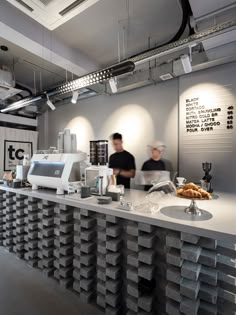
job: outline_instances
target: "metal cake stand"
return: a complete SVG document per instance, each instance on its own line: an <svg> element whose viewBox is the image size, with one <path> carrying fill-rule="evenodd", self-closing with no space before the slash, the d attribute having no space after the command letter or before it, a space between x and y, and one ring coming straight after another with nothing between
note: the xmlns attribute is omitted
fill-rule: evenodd
<svg viewBox="0 0 236 315"><path fill-rule="evenodd" d="M184 209L185 213L186 213L193 216L201 216L203 212L202 212L203 210L199 208L198 207L196 201L197 200L208 200L206 199L191 199L191 203L188 207ZM188 199L190 198L186 198L184 199Z"/></svg>
<svg viewBox="0 0 236 315"><path fill-rule="evenodd" d="M190 198L178 195L176 196L183 199L191 200L191 201L190 205L186 208L184 210L185 213L193 216L202 216L204 210L199 208L197 205L196 201L198 200L199 201L203 201L210 200L212 199L198 198Z"/></svg>

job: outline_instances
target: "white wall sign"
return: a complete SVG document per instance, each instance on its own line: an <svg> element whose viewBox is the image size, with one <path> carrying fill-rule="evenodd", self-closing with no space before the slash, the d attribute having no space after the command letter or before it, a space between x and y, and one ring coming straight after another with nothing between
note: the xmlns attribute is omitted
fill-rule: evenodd
<svg viewBox="0 0 236 315"><path fill-rule="evenodd" d="M30 158L37 149L38 135L38 131L32 131L19 129L0 127L0 150L1 154L0 163L0 178L2 178L4 172L9 171L15 168L17 164L22 164L23 160L23 154L29 154Z"/></svg>
<svg viewBox="0 0 236 315"><path fill-rule="evenodd" d="M185 111L186 111L185 115L186 133L205 133L209 132L213 133L218 130L223 132L227 130L229 131L233 129L233 123L234 107L232 102L227 103L227 100L224 104L218 105L217 103L209 104L205 103L204 97L202 100L199 96L196 96L192 98L187 98L185 101Z"/></svg>
<svg viewBox="0 0 236 315"><path fill-rule="evenodd" d="M33 153L33 143L31 142L17 141L8 140L4 140L4 171L9 171L15 169L17 164L22 164L23 158L24 158L24 154L28 154L30 158L31 157Z"/></svg>

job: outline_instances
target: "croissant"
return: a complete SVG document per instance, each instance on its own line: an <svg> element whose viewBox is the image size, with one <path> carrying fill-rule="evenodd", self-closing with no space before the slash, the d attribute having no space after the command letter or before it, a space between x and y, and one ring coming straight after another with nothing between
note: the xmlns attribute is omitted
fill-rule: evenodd
<svg viewBox="0 0 236 315"><path fill-rule="evenodd" d="M179 189L177 189L177 195L180 195L181 196L184 190L181 188Z"/></svg>
<svg viewBox="0 0 236 315"><path fill-rule="evenodd" d="M196 190L196 192L199 188L199 186L195 185L195 184L191 182L187 184L186 184L182 187L184 190L193 189L191 190Z"/></svg>
<svg viewBox="0 0 236 315"><path fill-rule="evenodd" d="M186 189L188 190L184 190L182 193L183 196L190 198L194 198L201 199L202 197L201 193L195 190L191 189Z"/></svg>
<svg viewBox="0 0 236 315"><path fill-rule="evenodd" d="M201 193L202 198L207 199L211 199L212 198L210 194L211 193L209 193L206 191L200 188L199 190L198 188L198 192Z"/></svg>

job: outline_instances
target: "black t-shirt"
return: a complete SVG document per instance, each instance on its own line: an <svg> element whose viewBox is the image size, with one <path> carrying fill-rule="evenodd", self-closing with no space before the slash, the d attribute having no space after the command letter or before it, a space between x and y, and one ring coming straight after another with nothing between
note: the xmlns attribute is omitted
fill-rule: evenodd
<svg viewBox="0 0 236 315"><path fill-rule="evenodd" d="M141 170L144 171L153 171L160 170L158 171L166 170L165 163L161 160L156 161L152 159L150 159L145 162L144 163ZM145 191L147 191L153 186L149 185L145 185L144 188Z"/></svg>
<svg viewBox="0 0 236 315"><path fill-rule="evenodd" d="M128 152L124 150L125 151L115 153L110 156L109 161L109 167L111 168L115 168L123 170L127 170L136 169L134 156ZM130 188L130 178L127 178L120 175L118 175L117 178L117 183L118 185L121 184L125 186L125 188Z"/></svg>

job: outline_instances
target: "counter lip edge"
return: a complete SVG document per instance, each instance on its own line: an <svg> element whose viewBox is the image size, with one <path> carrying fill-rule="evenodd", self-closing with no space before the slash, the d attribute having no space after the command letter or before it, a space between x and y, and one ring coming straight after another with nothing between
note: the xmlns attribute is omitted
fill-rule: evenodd
<svg viewBox="0 0 236 315"><path fill-rule="evenodd" d="M53 194L46 196L40 196L40 193L37 194L37 191L30 190L26 191L25 188L13 188L0 185L0 190L8 191L14 193L49 201L59 204L63 204L77 208L84 208L91 211L108 215L113 215L117 217L138 222L144 223L158 227L181 232L184 232L208 238L225 241L236 244L236 235L219 231L210 230L203 228L188 225L188 224L173 222L159 219L161 218L148 217L135 212L128 211L116 209L110 209L106 208L101 205L97 204L90 204L82 201L72 200L66 199L64 195L62 195L59 197Z"/></svg>

